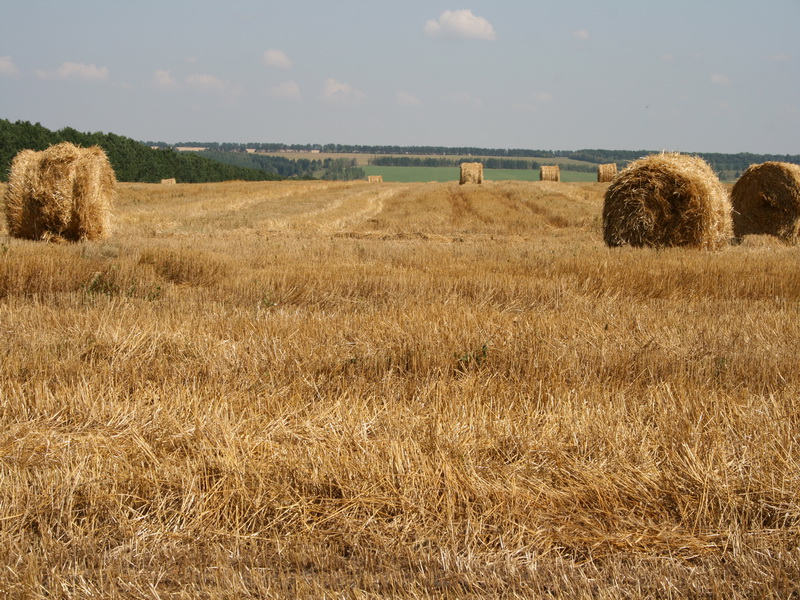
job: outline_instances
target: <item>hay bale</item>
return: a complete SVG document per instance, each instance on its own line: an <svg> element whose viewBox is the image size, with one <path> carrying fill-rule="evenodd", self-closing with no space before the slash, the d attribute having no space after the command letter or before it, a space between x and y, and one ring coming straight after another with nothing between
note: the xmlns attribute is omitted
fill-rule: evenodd
<svg viewBox="0 0 800 600"><path fill-rule="evenodd" d="M161 180L161 184L166 185L174 185L177 183L175 178L166 178Z"/></svg>
<svg viewBox="0 0 800 600"><path fill-rule="evenodd" d="M557 165L543 165L540 169L540 181L549 181L560 182L560 167Z"/></svg>
<svg viewBox="0 0 800 600"><path fill-rule="evenodd" d="M116 179L112 168L103 150L99 147L81 148L65 141L40 152L25 150L18 153L12 162L8 188L5 195L6 215L9 233L15 237L30 239L61 239L73 241L101 239L109 233L111 207L115 193Z"/></svg>
<svg viewBox="0 0 800 600"><path fill-rule="evenodd" d="M598 164L597 173L597 181L603 183L607 183L612 181L617 174L618 170L616 163Z"/></svg>
<svg viewBox="0 0 800 600"><path fill-rule="evenodd" d="M369 176L368 177L368 182L371 183L383 183L383 179L382 175L371 175Z"/></svg>
<svg viewBox="0 0 800 600"><path fill-rule="evenodd" d="M762 234L776 236L788 241L796 241L800 234L800 166L791 163L775 162L767 162L757 165L751 165L734 185L732 191L733 219L734 235L741 240L745 235Z"/></svg>
<svg viewBox="0 0 800 600"><path fill-rule="evenodd" d="M460 168L461 166L460 183L461 185L469 183L482 184L483 182L483 163L473 162L475 163L461 163Z"/></svg>
<svg viewBox="0 0 800 600"><path fill-rule="evenodd" d="M726 191L707 163L702 158L674 153L662 153L641 158L619 173L606 191L602 215L605 242L610 246L624 245L657 247L686 246L707 249L717 249L729 243L732 235L731 205Z"/></svg>

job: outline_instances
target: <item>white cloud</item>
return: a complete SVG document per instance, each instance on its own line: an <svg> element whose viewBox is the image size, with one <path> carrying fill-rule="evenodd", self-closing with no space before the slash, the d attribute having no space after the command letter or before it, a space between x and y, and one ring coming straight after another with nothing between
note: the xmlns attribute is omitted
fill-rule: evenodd
<svg viewBox="0 0 800 600"><path fill-rule="evenodd" d="M728 77L722 74L712 74L710 77L710 82L716 85L730 85L731 81Z"/></svg>
<svg viewBox="0 0 800 600"><path fill-rule="evenodd" d="M270 93L273 98L292 100L298 100L301 98L301 94L299 86L295 81L287 81L271 88Z"/></svg>
<svg viewBox="0 0 800 600"><path fill-rule="evenodd" d="M292 67L293 63L286 53L280 50L272 49L268 49L263 54L263 63L267 66L284 69L288 69Z"/></svg>
<svg viewBox="0 0 800 600"><path fill-rule="evenodd" d="M15 76L19 74L19 71L15 64L10 56L6 56L4 57L0 57L0 75Z"/></svg>
<svg viewBox="0 0 800 600"><path fill-rule="evenodd" d="M496 34L492 25L485 18L474 15L471 10L458 10L452 11L446 10L436 19L428 20L423 28L423 32L429 37L433 38L492 41L496 39Z"/></svg>
<svg viewBox="0 0 800 600"><path fill-rule="evenodd" d="M580 29L579 30L575 30L572 34L574 38L581 40L588 40L590 37L588 30L584 29Z"/></svg>
<svg viewBox="0 0 800 600"><path fill-rule="evenodd" d="M243 95L244 91L241 87L229 81L207 74L195 74L189 76L185 79L185 83L189 88L197 91L215 93L224 97L227 102L235 105L237 98Z"/></svg>
<svg viewBox="0 0 800 600"><path fill-rule="evenodd" d="M399 91L396 96L398 105L411 108L421 106L421 101L415 96L407 92Z"/></svg>
<svg viewBox="0 0 800 600"><path fill-rule="evenodd" d="M150 80L151 86L162 90L168 90L175 89L179 86L172 76L170 70L156 70Z"/></svg>
<svg viewBox="0 0 800 600"><path fill-rule="evenodd" d="M65 62L54 72L38 70L35 72L39 78L44 79L76 80L91 81L105 81L109 79L109 69L106 67L98 67L94 64L89 64L69 62Z"/></svg>
<svg viewBox="0 0 800 600"><path fill-rule="evenodd" d="M226 81L211 75L203 74L195 74L187 77L186 82L189 86L200 90L220 92L224 92L229 84Z"/></svg>
<svg viewBox="0 0 800 600"><path fill-rule="evenodd" d="M354 88L350 85L346 83L340 82L332 78L328 78L325 82L322 95L320 99L326 102L334 103L338 104L355 105L359 104L366 99L366 95L361 91Z"/></svg>

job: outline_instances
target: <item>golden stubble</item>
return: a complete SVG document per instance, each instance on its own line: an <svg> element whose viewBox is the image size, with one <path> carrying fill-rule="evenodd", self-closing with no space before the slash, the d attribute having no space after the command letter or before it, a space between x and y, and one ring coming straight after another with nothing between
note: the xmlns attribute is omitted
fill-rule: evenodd
<svg viewBox="0 0 800 600"><path fill-rule="evenodd" d="M120 183L115 236L100 242L56 246L2 237L0 249L0 524L0 587L20 597L186 597L480 597L789 596L799 580L798 360L800 283L795 276L799 250L770 237L715 252L605 247L600 220L605 184L487 182L480 186L303 182L154 185Z"/></svg>

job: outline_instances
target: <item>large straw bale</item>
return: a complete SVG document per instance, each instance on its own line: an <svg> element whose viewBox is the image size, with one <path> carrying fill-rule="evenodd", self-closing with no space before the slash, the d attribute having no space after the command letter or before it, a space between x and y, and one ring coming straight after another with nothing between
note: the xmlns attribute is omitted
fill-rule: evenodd
<svg viewBox="0 0 800 600"><path fill-rule="evenodd" d="M610 247L623 245L659 247L686 246L707 249L718 249L729 243L732 236L731 204L726 191L708 164L702 158L676 153L663 153L648 156L635 161L618 174L606 191L602 215L605 241Z"/></svg>
<svg viewBox="0 0 800 600"><path fill-rule="evenodd" d="M368 178L368 182L371 183L383 183L383 176L381 175L369 175Z"/></svg>
<svg viewBox="0 0 800 600"><path fill-rule="evenodd" d="M617 174L618 170L616 163L598 164L597 175L597 181L603 183L607 183L612 181Z"/></svg>
<svg viewBox="0 0 800 600"><path fill-rule="evenodd" d="M549 181L560 182L560 167L557 165L542 165L540 168L540 181Z"/></svg>
<svg viewBox="0 0 800 600"><path fill-rule="evenodd" d="M161 184L168 185L174 185L177 183L176 178L163 178L165 179L161 179Z"/></svg>
<svg viewBox="0 0 800 600"><path fill-rule="evenodd" d="M757 165L751 165L736 183L732 190L733 219L734 235L738 238L754 234L766 234L776 236L789 241L796 241L800 236L800 166L794 164L781 162L767 162Z"/></svg>
<svg viewBox="0 0 800 600"><path fill-rule="evenodd" d="M483 164L478 162L474 162L472 163L462 163L461 165L460 184L472 183L479 184L483 184Z"/></svg>
<svg viewBox="0 0 800 600"><path fill-rule="evenodd" d="M60 239L72 241L100 239L108 235L110 227L110 212L115 193L116 179L112 168L103 150L96 146L83 149L65 141L40 152L25 150L18 153L12 162L8 188L5 195L6 215L9 233L15 237L30 239Z"/></svg>

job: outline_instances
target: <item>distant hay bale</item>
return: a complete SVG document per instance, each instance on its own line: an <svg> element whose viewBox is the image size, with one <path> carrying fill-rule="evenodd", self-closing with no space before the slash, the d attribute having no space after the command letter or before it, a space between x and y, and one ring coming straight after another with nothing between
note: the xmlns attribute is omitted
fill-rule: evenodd
<svg viewBox="0 0 800 600"><path fill-rule="evenodd" d="M40 152L25 150L19 152L12 162L8 188L5 195L6 215L9 233L14 237L30 239L61 239L73 241L102 239L109 231L111 206L114 198L116 182L114 172L103 150L96 146L83 149L65 141Z"/></svg>
<svg viewBox="0 0 800 600"><path fill-rule="evenodd" d="M716 250L729 243L732 236L731 204L726 191L708 164L702 158L674 153L663 153L648 156L635 161L617 175L606 191L602 214L605 243L611 246L624 245L658 247L685 246Z"/></svg>
<svg viewBox="0 0 800 600"><path fill-rule="evenodd" d="M617 174L618 170L616 163L598 164L597 175L597 181L603 183L607 183L612 181Z"/></svg>
<svg viewBox="0 0 800 600"><path fill-rule="evenodd" d="M461 163L460 185L471 183L478 184L482 184L484 179L483 176L483 164L478 162L472 163Z"/></svg>
<svg viewBox="0 0 800 600"><path fill-rule="evenodd" d="M800 234L800 166L791 163L775 162L766 162L758 165L751 165L734 185L732 191L733 218L734 236L742 239L745 235L766 234L779 237L789 241L796 241Z"/></svg>
<svg viewBox="0 0 800 600"><path fill-rule="evenodd" d="M383 179L382 175L371 175L369 176L368 177L368 182L371 183L383 183Z"/></svg>
<svg viewBox="0 0 800 600"><path fill-rule="evenodd" d="M175 178L167 178L161 180L161 184L168 185L173 185L177 183Z"/></svg>
<svg viewBox="0 0 800 600"><path fill-rule="evenodd" d="M540 181L549 181L560 182L560 167L557 165L542 165L540 168Z"/></svg>

